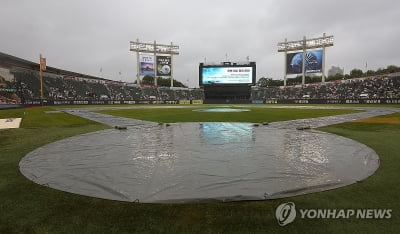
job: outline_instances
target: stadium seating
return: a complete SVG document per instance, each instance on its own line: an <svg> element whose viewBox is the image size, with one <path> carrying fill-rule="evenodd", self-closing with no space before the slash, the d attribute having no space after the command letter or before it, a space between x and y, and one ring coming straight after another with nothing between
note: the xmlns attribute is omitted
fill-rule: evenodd
<svg viewBox="0 0 400 234"><path fill-rule="evenodd" d="M204 94L202 89L174 88L168 87L140 86L123 82L107 81L77 77L57 75L44 73L43 80L44 98L48 100L99 100L132 101L148 100L167 101L190 100L200 100L204 99ZM21 100L36 100L40 99L40 82L38 72L23 70L15 70L13 72L15 79L14 83L8 85L20 90L19 95L23 96Z"/></svg>
<svg viewBox="0 0 400 234"><path fill-rule="evenodd" d="M141 101L145 100L154 101L204 100L204 91L201 89L194 89L171 87L140 86L123 82L108 81L78 77L57 75L45 73L43 79L44 93L44 97L49 100L104 100L127 101ZM253 87L251 91L251 100L286 99L379 99L383 98L392 99L400 99L400 74L391 75L362 78L332 81L324 83L318 83L303 85L272 87ZM38 72L25 70L15 70L13 73L15 80L7 85L18 90L16 100L35 100L40 99L40 84ZM3 101L7 98L3 96Z"/></svg>
<svg viewBox="0 0 400 234"><path fill-rule="evenodd" d="M334 81L325 83L321 83L304 85L272 87L254 87L252 90L252 100L283 99L369 99L392 98L400 98L400 76L380 76L378 77L371 77Z"/></svg>

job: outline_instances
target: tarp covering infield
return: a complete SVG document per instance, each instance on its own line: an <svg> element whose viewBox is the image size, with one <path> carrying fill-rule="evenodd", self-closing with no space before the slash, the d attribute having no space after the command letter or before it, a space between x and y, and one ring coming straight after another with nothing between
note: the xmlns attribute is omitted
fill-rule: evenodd
<svg viewBox="0 0 400 234"><path fill-rule="evenodd" d="M314 130L300 131L293 129L289 121L263 126L255 126L250 123L178 123L168 126L150 122L116 117L81 110L72 112L77 115L104 121L111 126L123 123L128 126L127 130L110 129L76 136L52 143L32 151L20 161L20 170L28 178L39 184L68 192L107 199L136 202L153 203L188 203L222 201L259 200L280 198L336 188L357 182L371 175L379 166L379 159L375 152L361 143L339 136ZM346 118L361 117L359 112ZM372 113L365 112L369 117ZM287 123L287 128L281 123Z"/></svg>

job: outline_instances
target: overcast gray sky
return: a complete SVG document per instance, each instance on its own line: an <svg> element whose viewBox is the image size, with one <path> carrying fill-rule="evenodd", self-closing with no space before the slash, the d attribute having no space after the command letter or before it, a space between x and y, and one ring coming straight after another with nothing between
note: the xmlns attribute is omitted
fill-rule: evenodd
<svg viewBox="0 0 400 234"><path fill-rule="evenodd" d="M284 55L277 52L277 43L285 40L299 40L303 37L320 37L324 32L328 35L334 35L334 46L327 48L326 65L327 70L333 65L343 67L347 74L352 67L364 70L367 62L369 70L390 65L400 65L399 53L400 31L400 1L396 0L337 0L333 1L317 0L203 0L199 1L167 0L139 1L135 0L0 0L0 51L32 61L37 61L41 52L46 58L50 66L96 76L101 76L100 67L104 78L131 82L135 80L136 72L136 55L129 51L129 41L139 39L144 42L174 43L180 46L180 55L174 57L175 78L191 87L198 86L198 64L206 58L207 62L224 62L226 53L229 61L245 61L247 56L257 63L257 78L263 77L283 78L284 64Z"/></svg>

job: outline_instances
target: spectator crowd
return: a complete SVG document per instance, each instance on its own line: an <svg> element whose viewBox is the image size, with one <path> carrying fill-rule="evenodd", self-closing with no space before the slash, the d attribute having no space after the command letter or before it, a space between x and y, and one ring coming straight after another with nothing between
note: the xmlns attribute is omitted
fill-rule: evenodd
<svg viewBox="0 0 400 234"><path fill-rule="evenodd" d="M193 89L173 87L160 87L107 80L69 76L65 76L48 73L43 76L43 94L45 99L50 100L99 100L130 101L140 101L144 100L161 101L198 100L204 100L204 90L197 88ZM315 83L303 85L284 86L262 87L254 86L251 90L251 100L288 99L377 99L385 98L388 99L400 99L400 73L395 73L388 75L362 78L338 80L322 83ZM15 90L15 92L0 92L0 102L9 102L24 103L25 101L40 100L40 82L38 73L34 71L24 70L13 71L14 80L12 82L8 81L2 81L5 86L0 88Z"/></svg>
<svg viewBox="0 0 400 234"><path fill-rule="evenodd" d="M151 100L165 100L169 101L188 100L200 100L204 99L204 94L202 89L195 89L171 87L160 87L145 85L139 85L130 83L88 78L62 76L54 74L45 74L43 78L43 95L45 99L50 100L122 100L126 101ZM14 73L14 81L8 85L14 88L22 101L35 100L40 99L40 81L37 72L29 71L19 71Z"/></svg>
<svg viewBox="0 0 400 234"><path fill-rule="evenodd" d="M253 87L251 95L252 100L283 99L363 99L400 98L400 74L393 74L393 75L370 77L343 80L339 80L323 83L318 83L302 85L288 86L260 87Z"/></svg>

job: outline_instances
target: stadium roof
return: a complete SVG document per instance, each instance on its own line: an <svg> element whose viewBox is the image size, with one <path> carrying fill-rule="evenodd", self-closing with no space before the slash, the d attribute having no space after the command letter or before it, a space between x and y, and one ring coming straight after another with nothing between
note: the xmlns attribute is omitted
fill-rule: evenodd
<svg viewBox="0 0 400 234"><path fill-rule="evenodd" d="M13 66L20 68L28 69L33 70L39 71L39 64L34 62L30 61L10 55L0 52L0 65ZM75 76L85 78L97 79L106 80L106 79L88 75L74 72L61 69L49 66L46 67L46 72L66 76Z"/></svg>

